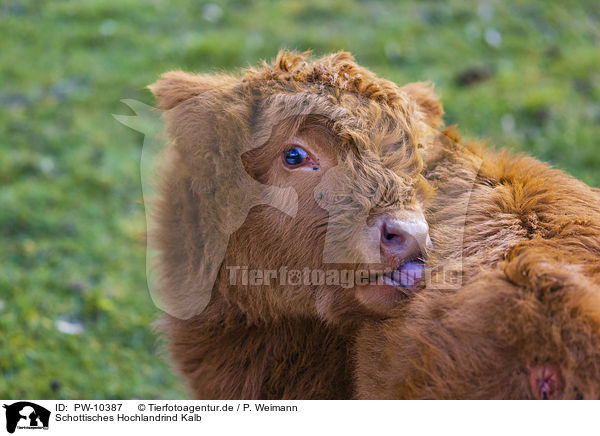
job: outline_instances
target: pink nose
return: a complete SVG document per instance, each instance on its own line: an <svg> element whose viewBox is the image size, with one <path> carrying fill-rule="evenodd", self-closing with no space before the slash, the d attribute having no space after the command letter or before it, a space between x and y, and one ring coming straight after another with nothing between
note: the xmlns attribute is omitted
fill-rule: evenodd
<svg viewBox="0 0 600 436"><path fill-rule="evenodd" d="M415 214L403 219L397 219L387 215L381 216L379 224L381 252L387 257L391 257L405 261L417 258L422 256L431 243L428 232L428 226L422 214Z"/></svg>

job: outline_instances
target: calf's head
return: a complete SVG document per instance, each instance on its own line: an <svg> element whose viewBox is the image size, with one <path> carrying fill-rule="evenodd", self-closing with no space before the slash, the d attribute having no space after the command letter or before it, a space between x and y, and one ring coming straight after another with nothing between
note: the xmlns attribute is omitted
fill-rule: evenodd
<svg viewBox="0 0 600 436"><path fill-rule="evenodd" d="M250 69L239 76L168 73L151 88L164 112L171 143L166 151L155 223L149 234L158 248L163 304L171 314L184 318L199 314L209 301L213 289L253 319L317 315L331 323L368 314L383 314L399 302L421 276L420 260L430 241L421 206L430 192L421 174L421 149L427 146L431 130L440 124L441 106L427 85L418 83L400 87L357 65L348 53L339 53L314 60L303 55L282 51L273 63Z"/></svg>

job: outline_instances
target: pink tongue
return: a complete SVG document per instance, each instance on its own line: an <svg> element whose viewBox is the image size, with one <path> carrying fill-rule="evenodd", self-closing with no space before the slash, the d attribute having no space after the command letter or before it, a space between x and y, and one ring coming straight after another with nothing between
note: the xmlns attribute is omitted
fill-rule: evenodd
<svg viewBox="0 0 600 436"><path fill-rule="evenodd" d="M397 282L399 282L402 286L407 288L415 286L419 281L423 279L425 266L422 262L412 261L402 265L398 270L394 271L393 275L393 279Z"/></svg>

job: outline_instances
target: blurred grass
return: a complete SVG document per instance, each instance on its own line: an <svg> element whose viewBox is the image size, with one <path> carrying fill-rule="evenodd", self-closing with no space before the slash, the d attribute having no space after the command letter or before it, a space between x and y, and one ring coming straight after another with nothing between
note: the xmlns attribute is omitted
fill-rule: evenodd
<svg viewBox="0 0 600 436"><path fill-rule="evenodd" d="M166 70L177 68L204 72L238 68L275 55L279 48L312 49L318 54L344 49L353 52L359 62L400 83L418 80L433 80L444 102L447 123L458 123L464 135L489 138L496 144L532 153L592 185L600 187L600 11L595 1L527 1L474 3L465 1L347 2L342 0L269 2L265 1L192 2L188 1L25 1L1 0L0 5L0 347L0 397L55 398L170 398L183 396L179 383L156 353L157 345L150 325L158 312L150 300L145 281L145 250L139 239L145 228L139 176L139 160L143 136L114 121L112 113L131 114L119 100L131 97L152 104L151 94L143 88ZM57 329L57 322L66 322L81 334L66 334Z"/></svg>

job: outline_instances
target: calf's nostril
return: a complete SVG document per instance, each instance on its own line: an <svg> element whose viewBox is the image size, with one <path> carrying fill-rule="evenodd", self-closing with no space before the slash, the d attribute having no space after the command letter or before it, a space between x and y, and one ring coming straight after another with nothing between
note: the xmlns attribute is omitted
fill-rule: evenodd
<svg viewBox="0 0 600 436"><path fill-rule="evenodd" d="M392 242L399 245L403 243L404 243L405 239L404 235L397 231L390 231L387 225L385 224L384 223L383 230L383 237L384 241L391 242Z"/></svg>

